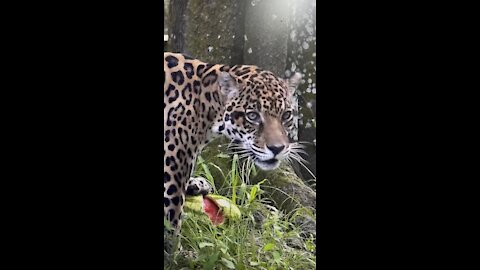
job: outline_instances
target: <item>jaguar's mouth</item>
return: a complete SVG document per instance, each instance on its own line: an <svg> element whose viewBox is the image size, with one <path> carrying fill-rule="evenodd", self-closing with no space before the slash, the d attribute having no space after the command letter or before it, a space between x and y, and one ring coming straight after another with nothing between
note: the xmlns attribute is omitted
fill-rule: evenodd
<svg viewBox="0 0 480 270"><path fill-rule="evenodd" d="M238 154L241 160L243 158L248 158L253 160L256 165L261 169L266 171L271 170L278 168L280 164L280 159L274 158L263 160L261 158L264 154L262 152L250 147L241 144L240 140L233 140L231 144L228 148L230 154Z"/></svg>
<svg viewBox="0 0 480 270"><path fill-rule="evenodd" d="M255 163L260 169L265 170L271 170L275 169L279 166L280 162L280 161L274 158L267 160L261 160L257 159L256 158Z"/></svg>

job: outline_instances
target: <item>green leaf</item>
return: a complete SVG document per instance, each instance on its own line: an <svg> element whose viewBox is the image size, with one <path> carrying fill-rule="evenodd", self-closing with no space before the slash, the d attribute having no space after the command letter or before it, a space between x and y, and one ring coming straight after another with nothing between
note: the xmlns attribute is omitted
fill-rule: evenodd
<svg viewBox="0 0 480 270"><path fill-rule="evenodd" d="M313 242L309 241L308 240L305 244L307 250L310 251L314 251L315 249L315 244Z"/></svg>
<svg viewBox="0 0 480 270"><path fill-rule="evenodd" d="M263 179L263 180L257 183L256 185L259 186L265 182L267 181L267 179Z"/></svg>
<svg viewBox="0 0 480 270"><path fill-rule="evenodd" d="M203 163L201 165L204 171L204 173L206 177L209 181L210 183L214 182L213 176L212 175L207 165Z"/></svg>
<svg viewBox="0 0 480 270"><path fill-rule="evenodd" d="M279 252L275 251L273 251L272 254L275 261L278 262L280 261L280 256Z"/></svg>
<svg viewBox="0 0 480 270"><path fill-rule="evenodd" d="M221 260L227 268L231 269L235 269L235 266L232 261L228 260L224 258L221 258Z"/></svg>
<svg viewBox="0 0 480 270"><path fill-rule="evenodd" d="M203 269L208 270L213 270L216 265L219 256L219 252L215 252L215 253L209 256L207 262L203 265Z"/></svg>
<svg viewBox="0 0 480 270"><path fill-rule="evenodd" d="M207 246L214 247L214 245L215 244L206 242L202 242L200 243L199 244L199 248L201 249Z"/></svg>
<svg viewBox="0 0 480 270"><path fill-rule="evenodd" d="M236 191L238 176L237 168L238 158L238 154L235 154L232 161L231 181L232 189L232 201L233 205L236 205Z"/></svg>
<svg viewBox="0 0 480 270"><path fill-rule="evenodd" d="M250 266L258 266L259 264L260 263L256 262L251 261L249 262Z"/></svg>
<svg viewBox="0 0 480 270"><path fill-rule="evenodd" d="M256 176L257 174L256 166L252 166L252 172L253 176Z"/></svg>
<svg viewBox="0 0 480 270"><path fill-rule="evenodd" d="M263 251L268 251L274 249L275 245L274 243L268 243L268 244L264 246Z"/></svg>
<svg viewBox="0 0 480 270"><path fill-rule="evenodd" d="M258 188L258 186L256 185L254 185L251 190L250 193L249 203L251 203L255 200Z"/></svg>
<svg viewBox="0 0 480 270"><path fill-rule="evenodd" d="M221 154L216 155L216 157L221 158L232 158L228 155L223 153L219 153Z"/></svg>

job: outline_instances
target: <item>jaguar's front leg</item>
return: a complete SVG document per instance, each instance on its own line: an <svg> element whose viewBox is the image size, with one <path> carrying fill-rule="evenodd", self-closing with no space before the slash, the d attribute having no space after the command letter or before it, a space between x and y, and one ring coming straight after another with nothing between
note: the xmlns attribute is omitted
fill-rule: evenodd
<svg viewBox="0 0 480 270"><path fill-rule="evenodd" d="M164 216L171 226L173 230L166 230L166 238L164 242L165 246L165 250L169 253L177 249L178 245L179 236L181 225L182 215L186 192L185 187L185 180L179 178L180 173L173 174L172 171L165 171L164 182Z"/></svg>
<svg viewBox="0 0 480 270"><path fill-rule="evenodd" d="M191 177L188 182L186 186L186 192L182 194L180 193L178 197L175 193L179 190L175 185L170 185L164 193L164 207L165 215L172 226L173 230L168 232L168 241L165 242L165 250L169 253L179 248L179 236L181 225L182 220L181 219L183 211L183 207L185 196L190 196L205 195L209 194L213 192L213 187L208 181L208 180L202 177ZM175 199L180 196L179 200ZM176 204L177 200L180 203Z"/></svg>

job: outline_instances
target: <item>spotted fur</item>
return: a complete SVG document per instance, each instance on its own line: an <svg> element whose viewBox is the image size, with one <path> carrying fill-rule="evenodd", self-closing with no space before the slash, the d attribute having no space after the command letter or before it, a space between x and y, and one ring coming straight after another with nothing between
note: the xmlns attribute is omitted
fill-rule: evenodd
<svg viewBox="0 0 480 270"><path fill-rule="evenodd" d="M293 99L293 94L300 81L300 73L287 80L280 79L272 73L250 65L225 66L208 64L181 54L164 53L164 215L178 232L181 225L181 215L187 189L197 155L213 136L223 134L232 140L235 149L242 156L251 158L260 169L269 170L277 168L280 162L288 156L291 150L290 139L294 135L295 121L297 113Z"/></svg>

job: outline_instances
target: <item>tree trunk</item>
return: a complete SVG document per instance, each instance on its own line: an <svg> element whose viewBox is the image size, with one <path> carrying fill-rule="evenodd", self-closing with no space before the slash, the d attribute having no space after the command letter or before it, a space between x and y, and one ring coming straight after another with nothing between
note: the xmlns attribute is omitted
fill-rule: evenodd
<svg viewBox="0 0 480 270"><path fill-rule="evenodd" d="M169 3L169 24L168 28L170 31L169 36L168 47L169 51L177 52L181 52L184 50L185 42L185 38L184 31L186 27L186 11L187 5L189 1L187 0L170 0Z"/></svg>
<svg viewBox="0 0 480 270"><path fill-rule="evenodd" d="M171 43L170 50L177 52L181 52L202 60L202 61L214 64L218 63L232 65L237 64L242 62L244 22L244 11L245 1L227 0L180 0L172 0L170 5L171 17L179 17L175 20L170 20L171 38L175 41ZM174 16L174 12L179 13ZM179 25L172 25L175 23Z"/></svg>

